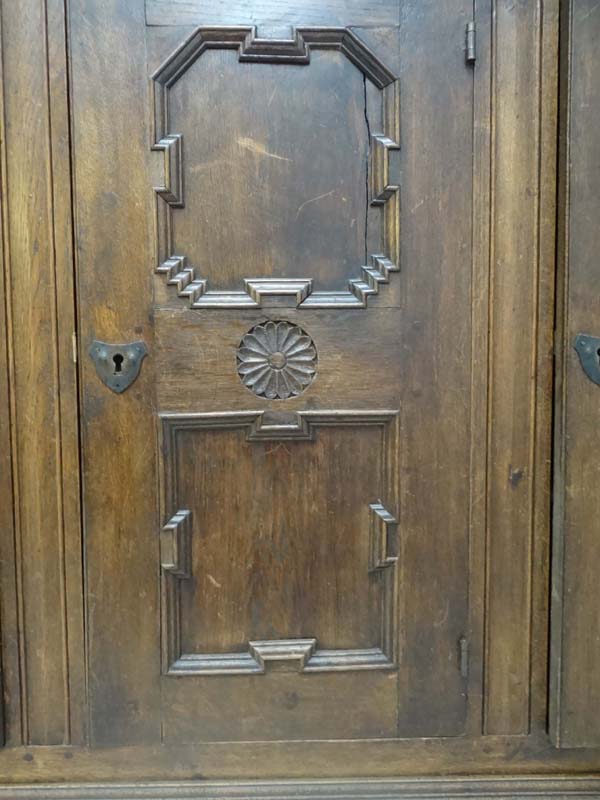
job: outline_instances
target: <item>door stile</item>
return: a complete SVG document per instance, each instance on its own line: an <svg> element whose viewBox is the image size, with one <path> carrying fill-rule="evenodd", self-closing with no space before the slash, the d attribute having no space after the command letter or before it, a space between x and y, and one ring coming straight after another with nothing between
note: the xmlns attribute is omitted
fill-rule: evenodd
<svg viewBox="0 0 600 800"><path fill-rule="evenodd" d="M4 271L10 419L12 434L12 483L3 488L3 507L14 509L15 538L3 537L3 557L8 571L2 577L7 738L10 743L82 743L84 696L82 603L77 384L73 345L75 331L69 125L64 8L57 0L40 3L2 3L3 135L2 162ZM31 108L39 109L34 120L30 115ZM29 48L33 37L41 46Z"/></svg>

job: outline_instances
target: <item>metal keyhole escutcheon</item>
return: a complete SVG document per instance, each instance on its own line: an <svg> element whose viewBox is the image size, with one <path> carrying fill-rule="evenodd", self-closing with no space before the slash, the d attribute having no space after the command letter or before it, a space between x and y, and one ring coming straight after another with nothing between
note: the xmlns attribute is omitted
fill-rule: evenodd
<svg viewBox="0 0 600 800"><path fill-rule="evenodd" d="M93 361L98 376L108 388L117 393L122 393L135 381L139 374L142 360L148 354L146 344L142 341L120 344L111 344L95 339L90 345L89 354Z"/></svg>
<svg viewBox="0 0 600 800"><path fill-rule="evenodd" d="M585 334L578 334L575 339L574 343L574 347L578 354L582 367L588 378L598 385L600 385L600 338Z"/></svg>

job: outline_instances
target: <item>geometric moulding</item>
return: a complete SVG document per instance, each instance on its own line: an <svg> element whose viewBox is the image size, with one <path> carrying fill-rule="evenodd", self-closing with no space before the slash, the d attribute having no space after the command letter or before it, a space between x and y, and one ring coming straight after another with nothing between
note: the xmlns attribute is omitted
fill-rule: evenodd
<svg viewBox="0 0 600 800"><path fill-rule="evenodd" d="M220 309L261 308L268 298L280 297L300 308L365 308L369 297L377 294L390 280L391 274L399 270L400 201L399 118L399 88L397 78L351 30L346 28L295 28L291 39L260 39L254 27L199 27L185 40L152 75L154 114L154 142L151 149L164 153L164 179L156 187L158 271L192 309ZM311 54L320 51L338 51L358 70L364 83L365 105L368 97L374 120L369 121L366 108L367 140L365 207L359 214L374 214L379 233L365 238L364 254L354 267L350 264L348 273L339 277L347 286L340 290L320 290L315 275L243 276L238 285L225 289L214 288L211 282L211 264L197 263L186 254L188 238L174 241L175 223L185 206L186 158L190 155L184 144L182 130L172 129L171 91L181 78L205 52L219 49L237 51L238 63L295 65L302 69L311 69ZM336 251L333 247L326 257L336 261ZM307 169L307 162L300 162L296 169ZM362 153L355 158L365 159Z"/></svg>
<svg viewBox="0 0 600 800"><path fill-rule="evenodd" d="M398 663L398 621L397 617L399 540L398 524L393 509L397 507L397 458L398 412L384 411L303 411L290 415L290 421L272 421L266 412L219 412L199 414L164 414L160 417L163 460L163 517L167 521L160 535L162 672L170 676L252 674L262 674L272 669L308 673L395 669ZM367 492L382 493L363 505L363 499L356 501L356 541L360 541L361 562L354 562L356 579L373 600L367 629L357 628L352 638L341 645L321 645L318 631L308 619L293 628L294 638L290 637L286 623L276 628L277 635L269 639L264 636L270 626L263 627L261 636L252 635L250 622L246 639L242 625L236 647L225 646L219 653L209 647L194 645L191 652L187 651L188 623L195 627L199 606L189 605L190 591L195 593L201 576L193 571L215 557L214 544L205 546L207 497L203 492L200 503L180 488L181 474L176 467L193 452L186 448L204 447L204 437L235 434L252 459L252 443L287 442L287 448L293 448L296 441L306 454L331 427L356 430L359 440L367 434L380 444L371 462L379 476ZM291 570L298 569L298 563L292 558L286 568ZM230 583L222 583L218 591L219 597ZM249 521L242 516L239 521L243 528ZM245 568L236 567L244 581ZM194 523L194 507L200 515ZM304 573L296 573L302 586L302 581ZM268 620L269 608L264 610L264 619Z"/></svg>

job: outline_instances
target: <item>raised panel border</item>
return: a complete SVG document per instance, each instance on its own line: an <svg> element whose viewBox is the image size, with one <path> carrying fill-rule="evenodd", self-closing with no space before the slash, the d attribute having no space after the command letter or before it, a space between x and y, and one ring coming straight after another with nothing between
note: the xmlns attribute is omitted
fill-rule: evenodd
<svg viewBox="0 0 600 800"><path fill-rule="evenodd" d="M163 484L162 513L167 520L160 534L161 588L161 645L163 674L172 676L207 675L264 674L271 662L284 662L284 668L302 672L322 672L396 668L398 663L397 616L398 578L398 521L380 499L369 505L369 572L380 573L381 595L380 646L375 648L319 650L315 638L248 642L248 651L241 653L186 654L182 652L180 589L181 581L190 577L192 518L191 510L178 508L174 480L178 432L188 430L245 428L247 441L313 440L320 426L380 426L384 432L381 469L387 501L397 508L398 410L367 411L299 411L288 421L271 421L264 411L220 412L189 414L159 414L161 443Z"/></svg>
<svg viewBox="0 0 600 800"><path fill-rule="evenodd" d="M191 308L237 309L262 307L263 296L295 296L297 308L366 308L369 297L379 293L380 287L389 283L391 273L399 271L400 180L399 167L399 83L395 76L349 28L296 27L291 39L266 39L258 37L256 27L198 27L163 63L151 76L153 104L154 138L153 150L164 152L164 181L154 187L157 197L158 273L166 276L167 284L176 287L178 296L188 301ZM208 280L199 276L184 254L174 252L171 219L172 211L185 207L182 134L169 131L169 90L193 63L208 49L237 49L239 62L261 62L309 65L311 50L336 50L344 54L381 93L383 130L370 133L369 154L369 206L381 207L383 216L382 252L370 254L367 265L361 266L359 277L350 279L346 291L314 291L311 278L246 278L243 290L221 291L209 289Z"/></svg>

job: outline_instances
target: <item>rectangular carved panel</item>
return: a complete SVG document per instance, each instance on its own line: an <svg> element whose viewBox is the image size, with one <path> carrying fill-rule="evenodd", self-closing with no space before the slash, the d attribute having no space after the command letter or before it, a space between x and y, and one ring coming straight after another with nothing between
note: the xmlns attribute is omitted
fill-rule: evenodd
<svg viewBox="0 0 600 800"><path fill-rule="evenodd" d="M163 415L161 421L164 458L164 515L168 520L161 534L163 672L173 675L262 673L274 667L307 672L392 668L396 663L398 526L392 510L397 504L397 411L335 412L301 412L282 422L265 420L263 412Z"/></svg>

